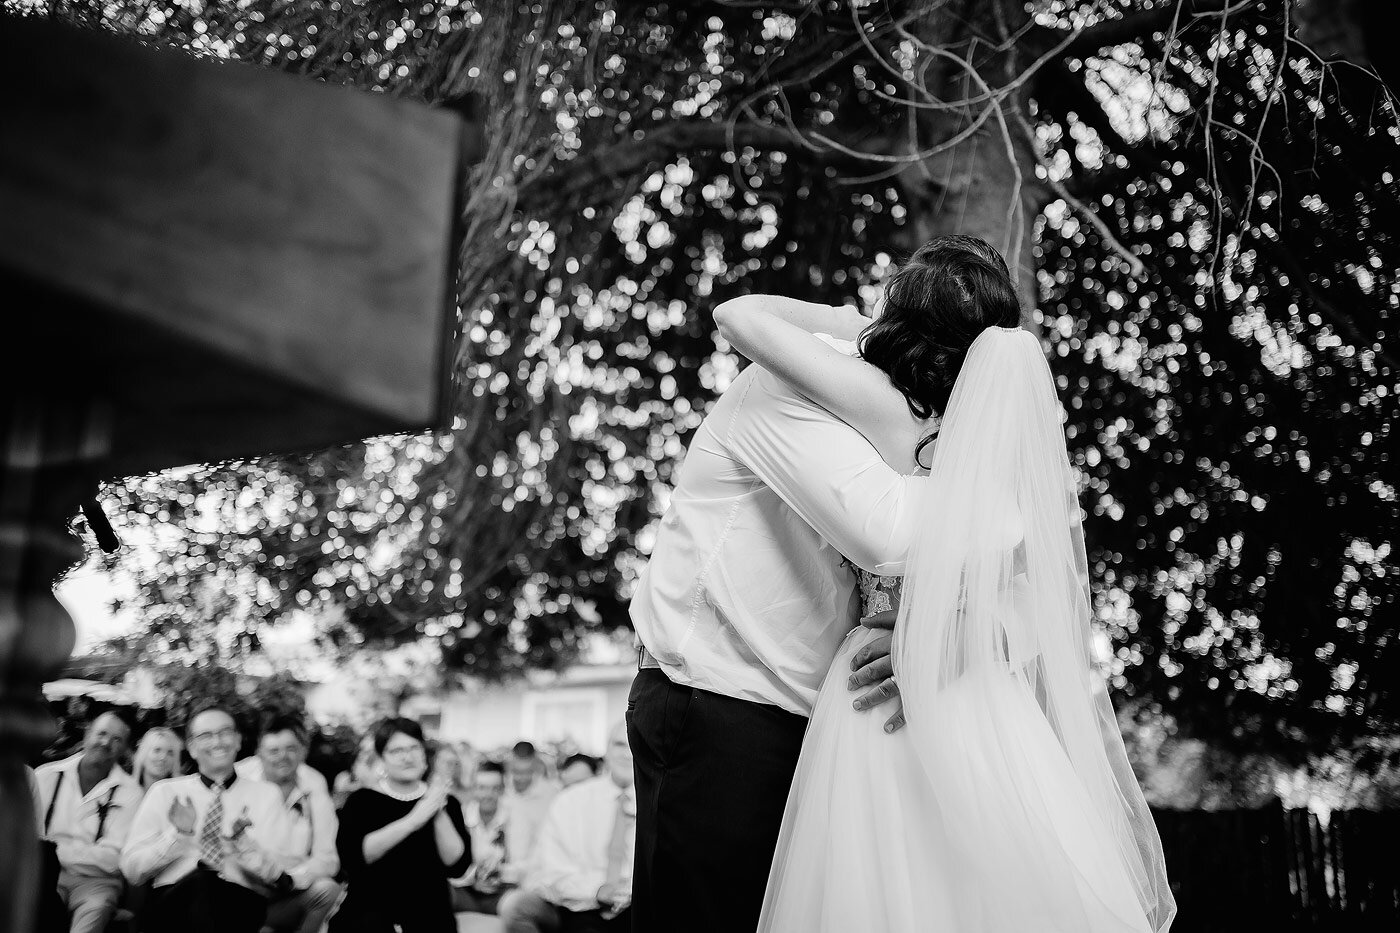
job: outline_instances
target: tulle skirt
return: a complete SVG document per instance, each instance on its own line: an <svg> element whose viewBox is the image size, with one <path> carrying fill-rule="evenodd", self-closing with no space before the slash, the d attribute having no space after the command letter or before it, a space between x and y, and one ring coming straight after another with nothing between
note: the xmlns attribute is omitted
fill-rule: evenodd
<svg viewBox="0 0 1400 933"><path fill-rule="evenodd" d="M843 643L819 693L788 800L759 925L759 933L845 933L868 930L889 933L1147 933L1149 927L1125 871L1109 854L1106 830L1086 809L1072 770L1033 697L1013 678L1001 674L994 685L972 680L942 693L939 713L951 758L976 753L982 743L957 741L970 730L994 728L1013 738L1018 760L987 763L985 786L940 788L939 782L957 781L969 771L962 767L928 770L918 758L908 728L889 736L882 731L892 709L854 710L847 683L852 655L876 634L857 627ZM1037 816L1014 802L1029 773L1050 805ZM967 806L978 808L976 826L996 825L997 839L979 839L966 835Z"/></svg>

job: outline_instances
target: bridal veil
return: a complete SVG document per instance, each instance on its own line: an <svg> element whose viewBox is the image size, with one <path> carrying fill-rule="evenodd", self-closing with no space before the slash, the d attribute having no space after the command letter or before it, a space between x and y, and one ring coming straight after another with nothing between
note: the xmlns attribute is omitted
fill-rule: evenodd
<svg viewBox="0 0 1400 933"><path fill-rule="evenodd" d="M1175 913L1157 831L1129 763L1103 678L1091 652L1091 611L1083 530L1053 379L1037 337L1024 329L991 327L969 349L941 426L921 500L920 523L909 557L893 647L895 675L904 699L910 741L935 793L954 870L958 933L1024 930L1166 931Z"/></svg>

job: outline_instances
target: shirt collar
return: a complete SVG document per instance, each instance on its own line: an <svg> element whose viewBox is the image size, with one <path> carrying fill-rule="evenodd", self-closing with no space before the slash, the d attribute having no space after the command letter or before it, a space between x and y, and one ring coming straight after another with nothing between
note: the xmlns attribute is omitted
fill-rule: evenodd
<svg viewBox="0 0 1400 933"><path fill-rule="evenodd" d="M110 770L93 788L89 793L89 796L105 790L112 784L120 782L131 777L115 761ZM60 770L71 772L76 777L80 763L85 753L81 751L61 761Z"/></svg>
<svg viewBox="0 0 1400 933"><path fill-rule="evenodd" d="M284 803L287 809L302 812L308 807L311 794L309 790L298 781L295 785L290 794L284 798Z"/></svg>
<svg viewBox="0 0 1400 933"><path fill-rule="evenodd" d="M224 791L229 790L238 779L237 771L235 769L221 785ZM208 789L212 790L217 781L208 777L199 771L198 776L201 783Z"/></svg>

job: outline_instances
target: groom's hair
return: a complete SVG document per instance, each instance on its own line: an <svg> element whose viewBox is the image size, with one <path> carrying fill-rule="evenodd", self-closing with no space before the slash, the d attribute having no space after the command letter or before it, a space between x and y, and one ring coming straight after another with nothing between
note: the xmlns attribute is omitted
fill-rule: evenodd
<svg viewBox="0 0 1400 933"><path fill-rule="evenodd" d="M1015 327L1020 323L1021 308L1009 270L1002 256L981 238L963 235L943 235L927 241L893 274L886 287L883 313L860 335L861 358L885 372L904 396L914 416L923 419L944 413L970 344L989 326ZM931 436L920 441L915 457L930 440Z"/></svg>

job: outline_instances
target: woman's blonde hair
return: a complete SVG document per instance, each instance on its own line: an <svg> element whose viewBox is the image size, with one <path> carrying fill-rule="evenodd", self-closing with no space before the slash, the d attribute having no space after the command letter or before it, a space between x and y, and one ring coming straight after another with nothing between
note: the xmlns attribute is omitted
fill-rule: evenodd
<svg viewBox="0 0 1400 933"><path fill-rule="evenodd" d="M170 777L177 776L180 771L179 753L183 750L183 743L179 736L174 730L164 726L157 726L149 729L143 734L133 758L132 767L133 776L143 788L148 786L145 774L153 738L158 737L167 737L176 745L176 760Z"/></svg>

